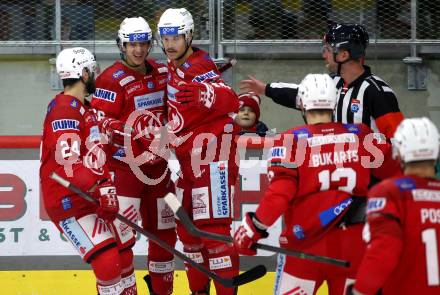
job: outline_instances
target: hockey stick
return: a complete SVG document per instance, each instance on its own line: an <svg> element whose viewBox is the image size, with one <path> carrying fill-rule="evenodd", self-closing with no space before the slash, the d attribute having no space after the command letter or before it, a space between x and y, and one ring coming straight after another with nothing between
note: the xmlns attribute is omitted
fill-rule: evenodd
<svg viewBox="0 0 440 295"><path fill-rule="evenodd" d="M227 70L236 65L237 61L234 57L233 59L229 60L229 61L218 68L218 71L221 73L225 72Z"/></svg>
<svg viewBox="0 0 440 295"><path fill-rule="evenodd" d="M188 215L175 195L169 192L165 197L166 202L180 220L184 226L192 235L221 241L228 243L232 243L234 239L230 236L207 232L199 229L193 224ZM345 267L349 267L350 263L346 261L318 255L310 254L302 252L290 250L269 245L258 243L254 243L254 248L260 249L283 254L296 257L303 259L308 259L313 261L335 265Z"/></svg>
<svg viewBox="0 0 440 295"><path fill-rule="evenodd" d="M195 262L184 254L177 250L160 239L154 234L147 231L131 221L121 214L117 214L116 218L140 233L170 253L178 257L198 270L209 277L225 286L230 288L248 283L257 279L265 275L267 271L265 265L258 265L247 271L242 273L239 275L232 278L225 278L221 277ZM50 177L61 185L67 188L71 191L77 194L86 200L95 204L99 201L95 199L70 182L53 172Z"/></svg>

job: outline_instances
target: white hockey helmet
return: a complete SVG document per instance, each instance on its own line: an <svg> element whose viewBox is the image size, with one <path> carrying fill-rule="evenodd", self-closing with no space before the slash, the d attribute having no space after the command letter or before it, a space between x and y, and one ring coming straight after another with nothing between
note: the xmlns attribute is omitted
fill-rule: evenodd
<svg viewBox="0 0 440 295"><path fill-rule="evenodd" d="M439 153L440 139L437 127L426 117L420 118L404 119L399 125L394 135L393 144L393 152L394 156L399 155L401 160L405 163L416 161L433 160L437 160Z"/></svg>
<svg viewBox="0 0 440 295"><path fill-rule="evenodd" d="M125 18L120 25L120 29L118 31L118 45L121 46L127 42L144 42L152 40L152 31L146 20L142 17L132 17L130 18Z"/></svg>
<svg viewBox="0 0 440 295"><path fill-rule="evenodd" d="M194 32L194 23L193 18L191 14L187 9L183 8L174 9L169 7L161 16L158 25L158 33L160 37L168 35L177 35L184 34L187 45L189 47L192 37L189 35Z"/></svg>
<svg viewBox="0 0 440 295"><path fill-rule="evenodd" d="M302 81L298 88L298 98L300 103L306 111L316 109L325 109L334 110L336 104L337 94L337 90L334 82L332 78L327 74L308 74Z"/></svg>
<svg viewBox="0 0 440 295"><path fill-rule="evenodd" d="M58 55L56 59L56 66L57 72L61 80L68 79L77 79L81 78L84 68L88 69L90 73L96 74L98 71L98 67L94 55L90 51L85 48L81 47L75 47L62 50Z"/></svg>

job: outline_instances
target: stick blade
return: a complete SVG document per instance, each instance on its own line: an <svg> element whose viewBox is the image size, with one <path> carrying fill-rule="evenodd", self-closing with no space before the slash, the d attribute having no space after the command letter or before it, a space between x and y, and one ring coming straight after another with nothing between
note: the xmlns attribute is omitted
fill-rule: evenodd
<svg viewBox="0 0 440 295"><path fill-rule="evenodd" d="M173 193L169 193L164 197L165 201L172 210L175 214L181 206L181 205L180 201L177 198Z"/></svg>
<svg viewBox="0 0 440 295"><path fill-rule="evenodd" d="M258 279L262 277L267 273L267 268L263 265L257 265L249 270L240 274L240 275L234 277L233 280L233 284L234 286L238 286L243 285Z"/></svg>

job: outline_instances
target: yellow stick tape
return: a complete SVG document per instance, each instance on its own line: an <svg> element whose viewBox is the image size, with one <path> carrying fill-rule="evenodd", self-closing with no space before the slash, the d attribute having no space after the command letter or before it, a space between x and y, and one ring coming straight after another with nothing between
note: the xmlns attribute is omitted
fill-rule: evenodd
<svg viewBox="0 0 440 295"><path fill-rule="evenodd" d="M28 271L0 271L0 280L2 283L0 289L1 295L75 295L79 294L84 295L96 295L95 280L92 271L86 270L48 271ZM269 272L265 277L253 282L239 287L238 295L266 295L273 294L273 284L275 276L275 272ZM190 292L187 286L186 275L184 271L175 271L174 295L188 295ZM136 270L136 274L138 290L138 295L148 295L147 287L142 278L148 272ZM319 290L317 294L322 295L328 294L327 286L323 285ZM213 285L211 288L211 294L216 294Z"/></svg>

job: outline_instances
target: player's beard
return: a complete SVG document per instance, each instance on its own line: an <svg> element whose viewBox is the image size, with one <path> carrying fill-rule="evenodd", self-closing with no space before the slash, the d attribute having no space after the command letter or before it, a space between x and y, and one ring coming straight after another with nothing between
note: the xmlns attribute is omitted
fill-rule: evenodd
<svg viewBox="0 0 440 295"><path fill-rule="evenodd" d="M94 93L96 89L95 79L94 78L94 74L91 74L89 77L89 78L85 83L87 94L90 95Z"/></svg>

